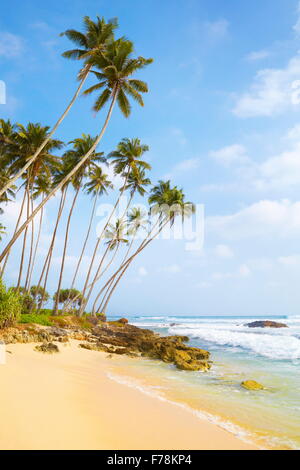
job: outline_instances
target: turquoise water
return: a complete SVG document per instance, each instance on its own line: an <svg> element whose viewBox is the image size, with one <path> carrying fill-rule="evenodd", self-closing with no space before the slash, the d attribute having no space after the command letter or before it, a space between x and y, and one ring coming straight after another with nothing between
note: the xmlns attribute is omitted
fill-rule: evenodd
<svg viewBox="0 0 300 470"><path fill-rule="evenodd" d="M147 386L167 399L184 404L196 412L206 412L208 416L214 416L229 429L247 440L254 440L264 447L294 449L300 449L300 317L228 317L204 317L154 316L150 317L135 316L128 317L130 322L138 326L152 329L162 334L176 334L189 336L191 345L210 350L213 363L212 369L208 373L179 371L172 366L155 361L127 361L132 373L141 385ZM272 320L285 322L290 328L279 329L249 328L244 324L257 319ZM256 380L264 385L267 389L259 392L250 392L240 386L242 380Z"/></svg>

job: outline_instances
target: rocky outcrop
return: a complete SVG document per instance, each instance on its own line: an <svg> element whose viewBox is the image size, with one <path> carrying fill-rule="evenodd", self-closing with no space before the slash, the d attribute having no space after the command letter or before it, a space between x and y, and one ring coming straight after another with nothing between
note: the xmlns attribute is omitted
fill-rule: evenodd
<svg viewBox="0 0 300 470"><path fill-rule="evenodd" d="M264 390L265 388L264 386L257 382L253 380L248 380L243 382L242 381L241 386L244 388L248 390L255 391Z"/></svg>
<svg viewBox="0 0 300 470"><path fill-rule="evenodd" d="M161 360L166 363L174 364L179 370L194 371L206 371L210 369L209 352L198 348L188 346L184 343L189 342L189 338L185 336L171 336L163 337L155 333L151 330L139 328L129 324L126 319L122 319L112 322L104 322L98 323L87 330L79 327L73 324L62 327L54 326L45 328L37 325L18 325L13 328L7 328L0 331L0 339L7 344L20 342L21 343L44 343L36 348L37 350L45 352L46 346L55 342L63 343L73 339L81 341L80 346L85 349L135 357L139 355L153 359Z"/></svg>
<svg viewBox="0 0 300 470"><path fill-rule="evenodd" d="M283 323L279 323L274 321L256 321L243 325L251 328L259 328L257 327L264 328L285 328L289 327L287 325Z"/></svg>
<svg viewBox="0 0 300 470"><path fill-rule="evenodd" d="M41 345L37 345L34 349L37 351L50 354L57 353L59 352L59 349L57 345L53 343L49 342L51 343L42 343Z"/></svg>

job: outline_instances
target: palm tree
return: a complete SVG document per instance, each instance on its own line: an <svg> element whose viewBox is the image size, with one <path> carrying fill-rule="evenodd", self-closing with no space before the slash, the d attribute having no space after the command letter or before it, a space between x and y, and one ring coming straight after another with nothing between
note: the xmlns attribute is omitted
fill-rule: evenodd
<svg viewBox="0 0 300 470"><path fill-rule="evenodd" d="M182 190L175 187L171 188L169 180L166 182L160 181L158 185L153 187L149 199L150 205L155 205L158 213L161 212L164 217L163 221L160 225L159 230L153 235L153 228L148 234L145 240L141 244L134 254L126 261L121 266L105 285L102 290L102 292L110 285L111 280L118 276L113 286L103 307L102 312L105 313L112 294L131 263L140 252L145 249L148 245L163 229L167 223L173 224L176 216L181 215L183 219L191 215L195 210L195 206L190 202L185 202L185 196Z"/></svg>
<svg viewBox="0 0 300 470"><path fill-rule="evenodd" d="M36 178L42 175L47 175L49 178L58 164L59 158L53 155L53 151L60 149L63 145L62 141L50 138L47 143L37 157L32 165L23 176L26 181L25 190L27 201L27 219L30 215L30 210L33 206L32 193L32 189ZM20 124L17 125L17 130L14 137L14 146L19 158L12 163L11 167L12 173L17 168L23 165L29 159L32 154L45 140L49 134L49 127L38 124L29 123L26 127ZM28 229L28 225L25 230L20 265L19 275L17 287L20 286L23 268ZM25 287L26 289L31 266L33 250L34 228L32 219L32 230L30 252Z"/></svg>
<svg viewBox="0 0 300 470"><path fill-rule="evenodd" d="M84 65L79 72L78 77L80 81L79 85L74 95L69 104L50 132L45 139L26 162L24 166L13 176L0 191L0 196L19 179L26 170L35 160L39 154L47 144L70 110L79 95L93 64L93 57L97 54L102 54L106 51L107 44L113 40L114 31L118 25L116 19L110 20L106 23L104 19L98 17L95 23L86 15L83 20L84 24L85 33L70 29L61 34L66 36L80 48L70 50L63 52L63 57L70 59L82 60Z"/></svg>
<svg viewBox="0 0 300 470"><path fill-rule="evenodd" d="M117 219L115 224L110 224L105 232L105 238L109 240L106 243L107 247L101 259L88 293L86 297L85 302L81 307L80 314L81 312L87 304L89 300L95 285L101 276L100 275L102 265L108 252L113 250L117 251L121 243L127 244L128 240L126 239L124 234L125 230L125 225L121 219Z"/></svg>
<svg viewBox="0 0 300 470"><path fill-rule="evenodd" d="M85 184L84 188L86 189L87 194L92 194L94 198L94 202L91 214L87 232L84 242L82 250L79 258L71 285L71 289L75 288L74 287L78 272L82 261L89 238L94 217L95 213L96 205L100 195L107 194L109 189L113 189L113 185L109 179L108 181L108 176L104 173L101 167L95 166L88 175L89 181Z"/></svg>
<svg viewBox="0 0 300 470"><path fill-rule="evenodd" d="M137 234L139 230L145 228L148 221L147 218L147 214L142 209L138 207L133 207L129 213L127 221L129 226L127 233L131 238L131 242L130 243L123 259L121 265L127 260L130 250L131 251L133 243ZM98 314L100 312L108 294L113 283L113 279L108 286L104 295L102 301L97 310ZM93 306L93 314L96 309L96 305L101 295L101 290L96 297Z"/></svg>
<svg viewBox="0 0 300 470"><path fill-rule="evenodd" d="M91 273L99 246L101 242L102 237L112 218L123 194L126 188L128 179L131 172L135 171L137 173L139 167L149 169L152 167L146 162L141 159L142 155L149 150L148 146L141 144L140 139L132 139L124 138L119 143L116 150L110 153L107 158L112 159L112 163L114 166L114 173L117 174L122 175L124 179L124 183L121 188L119 196L99 237L98 238L93 253L91 261L82 292L84 297L85 297ZM126 208L125 213L126 213L134 193L131 193L131 197ZM130 189L132 190L132 186L130 185Z"/></svg>
<svg viewBox="0 0 300 470"><path fill-rule="evenodd" d="M41 196L42 200L45 196L45 195L49 193L52 183L52 177L48 175L42 175L37 177L34 186L33 190L32 199L34 200ZM34 251L28 280L28 289L31 284L31 280L35 264L38 249L41 235L42 224L43 222L44 208L42 208L40 214L39 225L37 237Z"/></svg>
<svg viewBox="0 0 300 470"><path fill-rule="evenodd" d="M50 192L18 230L7 245L0 256L0 262L23 231L35 216L51 197L67 183L95 150L102 138L108 125L116 100L125 118L129 116L131 108L126 94L134 98L140 105L144 105L141 94L147 92L148 88L145 82L131 78L134 73L142 69L153 61L153 59L146 59L142 57L132 58L133 44L129 41L121 39L107 45L105 55L101 53L96 54L93 58L95 65L100 71L93 71L96 76L101 82L85 91L88 95L98 88L106 87L97 99L94 106L96 112L100 111L107 102L110 101L109 109L101 131L93 145L87 153L61 182Z"/></svg>
<svg viewBox="0 0 300 470"><path fill-rule="evenodd" d="M82 187L82 183L85 173L89 173L89 172L97 162L104 162L103 153L98 153L94 151L86 161L85 164L80 167L77 173L73 176L72 183L75 190L75 194L73 200L69 213L67 221L62 259L57 291L60 292L63 274L65 262L68 239L71 219L80 188ZM70 142L73 144L73 149L66 152L64 158L64 160L71 169L93 144L96 139L88 135L83 134L81 138L76 139ZM58 308L58 295L54 304L54 314L57 314Z"/></svg>

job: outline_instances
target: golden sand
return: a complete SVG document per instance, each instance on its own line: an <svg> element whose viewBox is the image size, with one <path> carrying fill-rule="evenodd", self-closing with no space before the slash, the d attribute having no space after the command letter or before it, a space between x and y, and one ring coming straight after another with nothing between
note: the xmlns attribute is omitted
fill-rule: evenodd
<svg viewBox="0 0 300 470"><path fill-rule="evenodd" d="M170 450L215 449L255 449L255 447L242 442L232 434L214 424L195 416L184 409L167 402L163 402L138 390L112 380L107 376L112 364L106 353L91 351L78 348L78 341L72 341L70 345L59 345L61 353L50 355L34 351L34 344L23 344L7 345L7 365L0 365L0 449L126 449L166 449ZM117 357L119 371L125 358ZM124 374L128 377L128 371L124 366Z"/></svg>

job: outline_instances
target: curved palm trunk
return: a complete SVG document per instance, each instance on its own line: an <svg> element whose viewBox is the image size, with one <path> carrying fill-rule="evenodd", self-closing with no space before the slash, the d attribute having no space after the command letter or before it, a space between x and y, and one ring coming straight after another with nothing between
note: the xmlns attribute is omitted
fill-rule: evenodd
<svg viewBox="0 0 300 470"><path fill-rule="evenodd" d="M29 277L29 285L30 287L33 272L35 264L37 252L40 240L42 225L44 210L42 207L40 214L40 217L38 233L35 247L33 256L31 269Z"/></svg>
<svg viewBox="0 0 300 470"><path fill-rule="evenodd" d="M29 278L31 269L33 253L34 241L34 218L31 222L31 234L30 251L28 263L26 278L25 283L25 290L28 291L30 287L29 282ZM31 213L33 210L33 206L32 187L30 193L30 197Z"/></svg>
<svg viewBox="0 0 300 470"><path fill-rule="evenodd" d="M20 222L23 212L26 199L26 189L24 189L24 193L20 210L17 222L14 230L14 234L17 232ZM5 269L8 261L11 250L7 254L2 268L0 277L2 278L4 274Z"/></svg>
<svg viewBox="0 0 300 470"><path fill-rule="evenodd" d="M95 201L94 202L92 211L89 224L87 233L83 246L79 260L77 264L76 268L70 289L73 289L75 284L79 269L84 255L87 243L89 239L90 234L93 221L95 213L96 206L99 194L97 193L95 197ZM67 301L69 300L68 298Z"/></svg>
<svg viewBox="0 0 300 470"><path fill-rule="evenodd" d="M153 231L154 227L151 231L147 236L145 240L141 243L139 247L131 257L121 265L117 271L111 277L100 291L100 295L103 293L120 272L121 272L121 274L117 280L117 284L122 277L124 273L131 263L140 252L146 248L151 241L153 241L163 229L166 224L170 221L170 218L168 218L163 222L165 223L161 223L160 227L157 233L155 233L152 237L148 239L148 238ZM112 294L116 287L116 285L113 287L113 291L110 294L104 306L106 310L107 306Z"/></svg>
<svg viewBox="0 0 300 470"><path fill-rule="evenodd" d="M129 171L128 171L122 188L120 192L120 194L115 204L107 222L106 223L96 243L89 268L86 279L82 292L83 300L88 286L88 284L95 259L102 237L106 229L109 224L112 217L118 205L122 195L123 195L129 174ZM86 303L84 301L83 304L80 308L79 313L79 315L81 315L85 307ZM106 249L105 254L108 253ZM102 257L101 264L103 259ZM93 281L92 286L94 282L95 281Z"/></svg>
<svg viewBox="0 0 300 470"><path fill-rule="evenodd" d="M97 310L97 313L101 312L102 307L109 292L112 284L113 284L113 279L110 284L109 284L101 302ZM134 241L134 237L133 237L128 249L121 263L121 266L125 262L132 247ZM96 304L99 299L101 295L101 293L99 293L96 298L93 307L93 313L94 313L96 306Z"/></svg>
<svg viewBox="0 0 300 470"><path fill-rule="evenodd" d="M47 282L52 256L57 231L62 212L64 207L66 196L67 188L65 188L62 192L59 207L58 213L50 245L43 267L38 283L38 289L40 286L46 270L46 272L44 284L44 289L46 289ZM42 295L38 306L38 310L39 312L41 308L44 300L44 296Z"/></svg>
<svg viewBox="0 0 300 470"><path fill-rule="evenodd" d="M124 263L120 266L120 267L106 283L100 292L100 295L104 292L107 287L111 282L117 275L126 264L131 261L131 259L143 249L146 244L147 244L158 235L163 228L165 226L169 219L168 218L162 226L161 224L161 228L150 240L149 242L148 238L150 237L156 226L160 221L155 223L153 227L148 233L145 239L140 245L139 247L133 255ZM76 300L79 296L81 294L79 294L72 300ZM93 285L91 284L87 287L89 288Z"/></svg>
<svg viewBox="0 0 300 470"><path fill-rule="evenodd" d="M61 287L62 280L65 262L67 246L69 234L70 224L73 212L80 188L80 184L79 186L75 193L71 207L69 212L66 229L64 245L63 254L62 258L60 274L58 283L57 292L59 292ZM58 305L59 295L56 296L54 307L53 310L55 316L58 312Z"/></svg>
<svg viewBox="0 0 300 470"><path fill-rule="evenodd" d="M93 289L95 283L95 279L97 279L97 275L98 276L107 253L109 250L109 245L108 245L102 257L100 262L96 273L92 282L87 296L85 300L84 295L83 293L82 296L83 300L82 301L82 305L80 306L79 315L80 316L81 316L88 302Z"/></svg>
<svg viewBox="0 0 300 470"><path fill-rule="evenodd" d="M31 221L35 216L54 194L66 184L78 170L87 160L97 147L103 136L109 122L116 100L118 93L116 89L112 94L112 99L107 116L101 131L94 144L87 153L69 173L44 199L36 208L31 215L26 221L20 228L7 245L3 251L0 256L0 263L4 257L21 234L26 228Z"/></svg>
<svg viewBox="0 0 300 470"><path fill-rule="evenodd" d="M33 155L19 172L12 178L9 181L0 191L0 196L18 180L27 169L34 161L47 144L59 126L67 115L77 98L85 82L90 70L90 67L88 67L74 95L66 109L56 123L46 139L36 151Z"/></svg>
<svg viewBox="0 0 300 470"><path fill-rule="evenodd" d="M103 271L97 279L98 282L99 278L103 276L104 274L109 268L113 262L117 254L119 247L119 243L111 259ZM92 315L94 316L96 312L96 304L99 298L99 295L98 295L95 300L93 304L92 311Z"/></svg>
<svg viewBox="0 0 300 470"><path fill-rule="evenodd" d="M19 289L22 277L24 262L26 247L28 230L28 226L27 226L24 233L22 251L20 263L19 274L17 284L17 289ZM30 199L29 194L28 185L26 186L27 206L27 218L29 217L30 207Z"/></svg>

